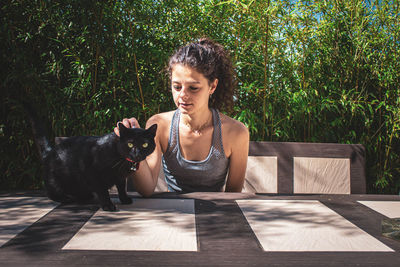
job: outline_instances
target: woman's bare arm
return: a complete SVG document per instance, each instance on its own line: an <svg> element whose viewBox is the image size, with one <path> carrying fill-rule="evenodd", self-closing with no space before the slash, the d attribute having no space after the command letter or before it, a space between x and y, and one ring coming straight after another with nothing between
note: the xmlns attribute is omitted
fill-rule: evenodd
<svg viewBox="0 0 400 267"><path fill-rule="evenodd" d="M236 122L233 127L229 127L228 140L230 151L230 161L227 180L225 190L227 192L241 192L243 187L245 176L247 164L248 155L249 147L249 134L248 130L242 123Z"/></svg>

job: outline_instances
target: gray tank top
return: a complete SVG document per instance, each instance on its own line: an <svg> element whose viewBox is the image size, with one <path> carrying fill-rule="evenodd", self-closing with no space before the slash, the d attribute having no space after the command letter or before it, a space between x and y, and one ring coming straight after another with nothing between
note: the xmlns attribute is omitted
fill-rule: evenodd
<svg viewBox="0 0 400 267"><path fill-rule="evenodd" d="M213 132L211 148L207 158L201 161L196 161L186 160L181 154L179 142L179 124L181 112L178 108L174 114L171 123L170 133L167 150L163 155L162 160L163 168L166 182L168 186L168 190L174 192L194 192L221 191L224 185L229 164L229 160L225 155L223 147L221 131L221 123L218 111L211 109L213 118Z"/></svg>

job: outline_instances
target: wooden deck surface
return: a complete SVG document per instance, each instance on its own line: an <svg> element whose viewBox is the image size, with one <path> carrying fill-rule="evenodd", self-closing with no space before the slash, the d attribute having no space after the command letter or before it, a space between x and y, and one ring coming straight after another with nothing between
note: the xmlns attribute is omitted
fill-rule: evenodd
<svg viewBox="0 0 400 267"><path fill-rule="evenodd" d="M119 206L121 211L108 215L99 211L96 205L55 205L40 204L38 210L49 209L44 215L40 213L39 218L21 229L22 219L16 219L28 214L27 209L17 209L23 206L22 198L44 199L42 192L23 192L0 194L0 205L3 211L0 218L0 232L16 230L17 235L5 241L0 248L0 266L275 266L400 266L400 242L383 236L381 232L381 221L391 216L377 208L365 205L368 201L394 203L393 209L395 213L400 201L400 196L374 195L263 195L229 193L196 193L179 195L170 193L160 193L149 199L143 199L134 194L132 207ZM310 239L298 240L299 244L291 249L301 247L304 251L290 251L290 246L284 246L283 240L290 240L291 225L304 226L313 234L315 229L328 226L339 230L349 237L349 242L359 242L352 241L355 235L361 235L369 240L366 244L352 243L354 246L338 247L329 251L325 248L308 251ZM181 249L177 245L169 250L161 246L145 249L130 245L127 236L142 238L138 233L140 229L146 230L145 234L164 245L171 241L191 244L189 249ZM276 242L272 250L268 248L268 237L275 235L282 235L282 246ZM172 235L179 236L171 230L180 228L188 233L187 239L174 239ZM103 232L103 238L110 238L104 244L117 244L103 250L99 244ZM167 205L167 200L184 202L181 208ZM262 239L259 228L271 231L266 233L266 241ZM80 238L79 249L70 245ZM325 237L315 236L315 240L322 241ZM261 200L256 206L252 200ZM16 209L4 211L12 206ZM15 200L7 203L6 198ZM275 233L270 227L277 227ZM140 239L131 239L140 243ZM275 242L279 237L275 236Z"/></svg>

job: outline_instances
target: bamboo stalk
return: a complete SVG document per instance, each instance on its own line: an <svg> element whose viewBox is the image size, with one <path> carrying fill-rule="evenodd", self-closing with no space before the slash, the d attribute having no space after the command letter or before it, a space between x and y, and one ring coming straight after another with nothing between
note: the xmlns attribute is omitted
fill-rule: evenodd
<svg viewBox="0 0 400 267"><path fill-rule="evenodd" d="M138 72L137 62L136 53L133 53L135 70L138 84L141 100L142 109L144 110L145 106L143 94L142 88L140 80L139 71ZM131 33L132 37L132 49L135 45L134 42L134 38L135 34L132 22L133 21L129 20L129 29ZM131 18L129 10L127 10L127 12L130 18Z"/></svg>
<svg viewBox="0 0 400 267"><path fill-rule="evenodd" d="M100 50L100 48L97 42L96 43L96 47L95 62L94 77L94 81L92 87L93 89L93 93L95 93L97 84L98 66ZM101 8L100 10L100 15L97 14L95 9L95 15L98 25L99 29L99 33L101 29L102 17L103 13Z"/></svg>
<svg viewBox="0 0 400 267"><path fill-rule="evenodd" d="M93 88L93 92L97 91L96 90L97 78L98 69L99 55L99 46L100 45L96 44L96 47L95 62L94 77L94 81L92 86Z"/></svg>
<svg viewBox="0 0 400 267"><path fill-rule="evenodd" d="M135 70L136 72L137 80L140 93L141 99L142 108L144 111L145 106L144 101L143 93L140 80L137 64L136 54L135 53L133 54L134 60Z"/></svg>
<svg viewBox="0 0 400 267"><path fill-rule="evenodd" d="M387 146L385 155L385 159L383 168L383 172L385 172L387 167L389 155L391 148L392 141L395 130L395 122L393 122L393 125L391 134L389 140L389 144Z"/></svg>
<svg viewBox="0 0 400 267"><path fill-rule="evenodd" d="M266 102L268 85L269 81L268 80L268 65L269 61L268 54L268 44L269 24L269 14L267 14L266 23L265 40L264 61L264 82L263 103L263 124L262 139L263 141L265 137L266 117ZM267 4L267 8L268 10L270 4L270 0L268 0ZM270 135L272 136L273 129L271 129L271 131ZM273 114L271 114L272 119L273 118ZM270 126L273 127L273 126L274 125Z"/></svg>

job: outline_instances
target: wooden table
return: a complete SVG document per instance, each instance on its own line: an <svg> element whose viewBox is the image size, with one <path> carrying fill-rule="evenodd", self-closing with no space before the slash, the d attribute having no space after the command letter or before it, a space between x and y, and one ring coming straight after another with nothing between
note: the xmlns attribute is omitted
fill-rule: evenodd
<svg viewBox="0 0 400 267"><path fill-rule="evenodd" d="M94 205L60 205L50 202L39 192L0 194L0 233L16 230L17 234L0 243L0 266L90 266L229 266L389 266L400 266L400 242L381 235L381 221L391 216L381 210L374 208L373 204L385 202L390 206L389 212L397 212L400 196L391 195L279 195L231 193L194 193L188 194L160 193L146 200L134 194L134 204L122 205L118 213L104 213ZM21 228L23 220L16 219L40 211L44 211Z"/></svg>

